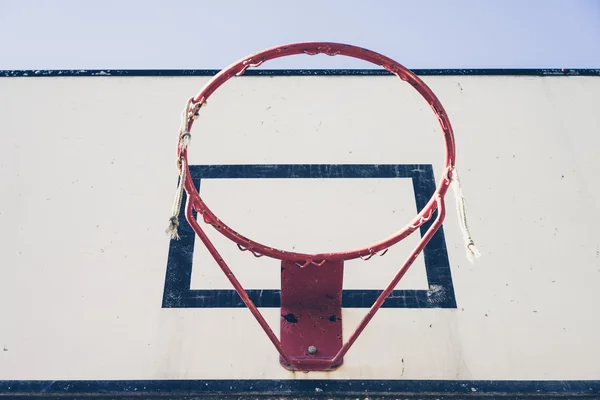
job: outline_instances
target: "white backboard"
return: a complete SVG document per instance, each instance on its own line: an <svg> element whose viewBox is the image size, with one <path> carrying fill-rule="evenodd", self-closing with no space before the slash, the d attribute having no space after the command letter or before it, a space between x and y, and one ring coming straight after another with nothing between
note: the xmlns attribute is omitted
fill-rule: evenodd
<svg viewBox="0 0 600 400"><path fill-rule="evenodd" d="M177 182L176 143L180 114L187 99L199 90L210 76L83 76L74 72L48 77L14 76L0 79L0 239L2 244L0 278L0 395L161 393L302 395L408 393L490 394L600 393L600 318L596 309L600 301L599 188L595 183L600 173L600 115L597 111L600 83L598 76L502 75L473 75L456 72L421 76L445 105L456 134L457 162L467 200L469 224L483 256L472 265L467 260L451 192L447 195L448 213L442 229L345 357L343 366L332 372L291 372L281 367L276 351L203 246L184 225L181 241L170 241L165 231ZM411 87L391 75L286 71L234 78L213 95L191 132L190 164L202 196L217 215L246 236L286 249L314 252L350 249L381 240L410 221L441 176L443 161L442 134L430 108ZM382 257L345 263L343 333L349 335L372 302L372 295L385 286L419 239L418 231ZM244 253L208 226L208 234L243 285L250 290L275 333L279 334L280 262Z"/></svg>

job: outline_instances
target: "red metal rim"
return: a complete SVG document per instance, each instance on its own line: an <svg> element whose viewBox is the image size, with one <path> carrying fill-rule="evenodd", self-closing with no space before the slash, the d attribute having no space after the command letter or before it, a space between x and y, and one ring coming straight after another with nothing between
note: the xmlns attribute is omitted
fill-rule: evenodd
<svg viewBox="0 0 600 400"><path fill-rule="evenodd" d="M340 55L363 60L381 66L412 86L427 101L437 118L442 129L445 146L445 164L442 176L433 195L421 212L404 227L394 234L379 242L362 248L347 251L313 254L291 252L274 248L251 240L233 230L213 213L195 189L190 173L187 158L187 148L181 149L178 143L178 156L185 161L186 174L185 189L195 209L203 218L205 222L211 224L222 234L236 243L240 249L250 251L256 256L268 256L276 259L302 262L304 266L310 264L320 265L327 260L349 260L361 257L368 258L385 250L408 236L431 218L438 205L437 198L444 197L448 189L455 162L455 145L452 127L446 112L436 95L417 75L399 63L385 56L370 50L346 44L327 42L305 42L278 46L261 51L237 61L221 71L210 80L192 100L190 107L198 111L211 95L230 78L241 75L249 68L258 66L269 60L300 54L316 55L323 54L331 56ZM189 117L187 128L190 132L195 119Z"/></svg>

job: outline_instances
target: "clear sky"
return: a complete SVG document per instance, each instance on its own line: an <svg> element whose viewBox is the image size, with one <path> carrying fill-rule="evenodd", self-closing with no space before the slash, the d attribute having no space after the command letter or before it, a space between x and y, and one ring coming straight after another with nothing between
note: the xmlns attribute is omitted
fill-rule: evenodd
<svg viewBox="0 0 600 400"><path fill-rule="evenodd" d="M337 41L363 46L390 56L410 68L600 68L600 0L328 0L101 0L95 1L73 0L0 0L0 69L219 69L248 54L274 45L297 41ZM361 68L369 65L348 58L306 57L299 56L266 63L265 68Z"/></svg>

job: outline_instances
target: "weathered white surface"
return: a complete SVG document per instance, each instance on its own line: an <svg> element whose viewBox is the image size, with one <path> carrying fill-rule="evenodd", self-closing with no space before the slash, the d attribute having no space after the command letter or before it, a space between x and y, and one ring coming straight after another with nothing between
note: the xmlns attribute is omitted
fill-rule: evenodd
<svg viewBox="0 0 600 400"><path fill-rule="evenodd" d="M383 379L597 379L600 375L600 314L600 243L596 225L600 218L600 191L595 181L600 173L600 116L597 112L600 83L598 77L424 77L449 111L456 133L459 165L470 212L470 225L484 256L473 266L466 261L450 193L445 231L458 309L382 309L346 357L344 367L332 373L290 373L279 366L277 353L246 309L161 309L169 240L164 233L176 185L175 145L181 107L209 78L0 78L0 261L0 379L239 379L326 378ZM429 108L406 84L389 77L247 77L234 80L217 92L194 128L190 161L199 164L290 163L432 163L438 180L443 152L439 130ZM415 207L410 185L390 185L385 182L248 182L214 181L203 192L215 211L236 229L269 243L312 250L348 248L382 238L414 216ZM225 241L215 240L243 283L252 288L276 288L279 280L278 264L243 254ZM347 267L347 288L381 288L416 238L412 237L385 257ZM194 261L193 288L229 288L216 265ZM421 259L401 284L405 288L424 289L426 282ZM347 337L366 309L344 309L344 329ZM324 217L326 235L308 238L301 235ZM264 313L274 329L279 330L279 310L267 308ZM299 202L293 191L323 194ZM288 222L299 230L280 234ZM202 261L202 249L196 245L197 258Z"/></svg>

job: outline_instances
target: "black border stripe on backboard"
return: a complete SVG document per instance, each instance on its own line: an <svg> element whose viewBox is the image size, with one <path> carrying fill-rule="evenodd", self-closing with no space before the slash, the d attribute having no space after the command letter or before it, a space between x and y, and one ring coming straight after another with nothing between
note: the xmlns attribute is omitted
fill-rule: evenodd
<svg viewBox="0 0 600 400"><path fill-rule="evenodd" d="M125 69L121 70L101 69L67 69L63 70L0 70L0 77L100 77L104 76L127 77L173 77L196 76L214 76L220 70L212 69ZM414 69L415 74L423 76L462 76L466 75L483 76L600 76L600 69L586 69L557 68L553 69ZM388 76L389 72L383 69L292 69L254 69L245 72L244 76Z"/></svg>
<svg viewBox="0 0 600 400"><path fill-rule="evenodd" d="M110 398L135 395L140 399L158 398L181 399L199 398L218 395L222 398L229 398L233 395L240 396L289 396L305 398L321 397L332 398L340 396L367 396L371 398L385 396L417 398L448 398L456 399L470 397L490 399L501 398L547 398L555 395L562 399L576 397L596 398L600 393L600 381L595 380L565 381L532 381L498 380L491 381L447 380L317 380L311 379L289 380L191 380L58 380L46 381L42 380L0 381L0 398L7 396L11 398L23 396L29 399L39 397L81 398L89 396L95 398Z"/></svg>

